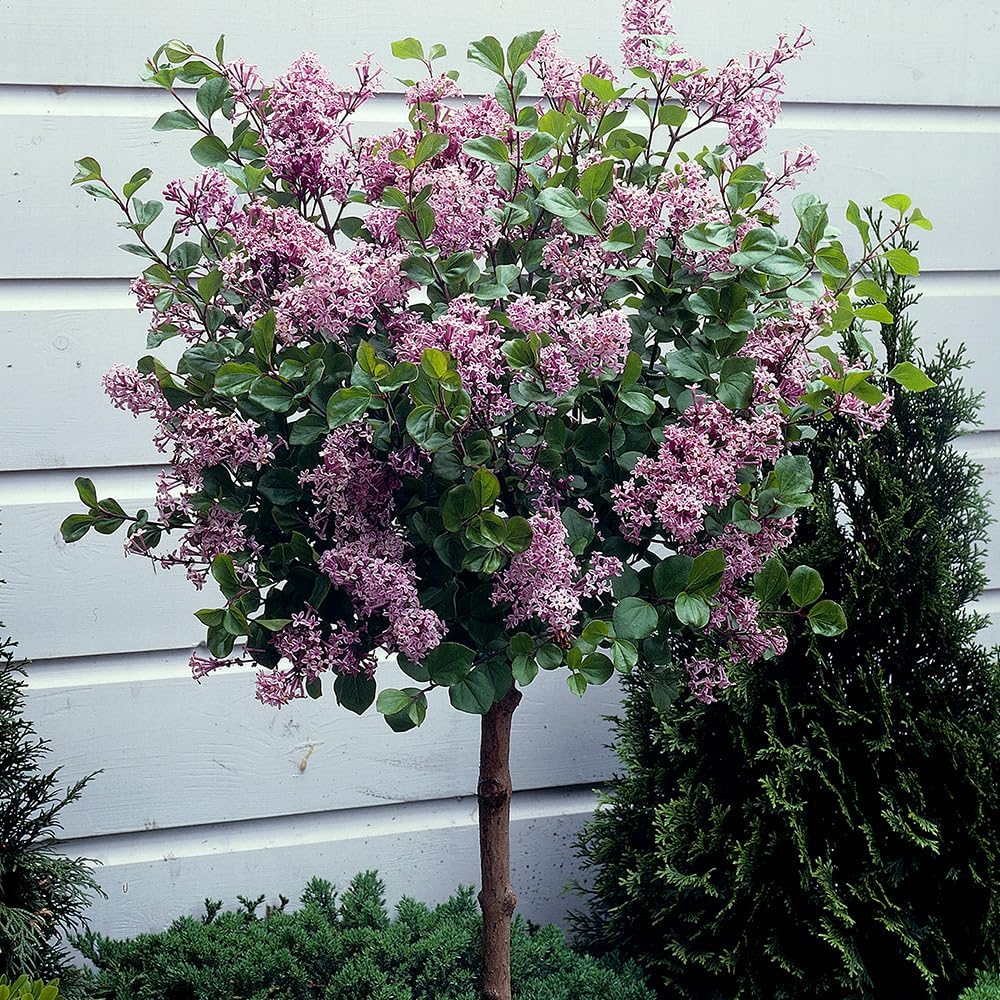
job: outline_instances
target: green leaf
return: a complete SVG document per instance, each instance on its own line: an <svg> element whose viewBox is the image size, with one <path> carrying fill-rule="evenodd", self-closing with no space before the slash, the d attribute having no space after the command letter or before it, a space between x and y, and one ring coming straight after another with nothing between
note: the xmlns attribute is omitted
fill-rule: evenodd
<svg viewBox="0 0 1000 1000"><path fill-rule="evenodd" d="M767 561L754 578L754 596L764 605L775 604L788 590L789 577L786 569L780 558L774 557Z"/></svg>
<svg viewBox="0 0 1000 1000"><path fill-rule="evenodd" d="M623 674L629 674L638 663L638 650L634 643L626 639L615 638L611 644L614 669Z"/></svg>
<svg viewBox="0 0 1000 1000"><path fill-rule="evenodd" d="M481 715L486 714L493 705L495 694L494 686L487 672L478 668L471 671L462 681L449 687L449 698L454 708L467 713Z"/></svg>
<svg viewBox="0 0 1000 1000"><path fill-rule="evenodd" d="M520 686L524 687L528 685L534 680L537 675L539 668L538 664L534 658L529 655L522 654L514 657L511 664L512 674L515 680Z"/></svg>
<svg viewBox="0 0 1000 1000"><path fill-rule="evenodd" d="M272 308L253 324L252 331L252 341L254 350L258 357L266 363L270 362L273 350L276 321L276 316Z"/></svg>
<svg viewBox="0 0 1000 1000"><path fill-rule="evenodd" d="M912 203L912 199L908 196L904 194L892 194L883 198L882 202L890 208L899 212L900 214L905 213Z"/></svg>
<svg viewBox="0 0 1000 1000"><path fill-rule="evenodd" d="M393 56L399 59L406 60L414 59L422 61L425 58L422 43L417 39L412 37L408 37L401 40L395 41L391 43L391 51Z"/></svg>
<svg viewBox="0 0 1000 1000"><path fill-rule="evenodd" d="M510 152L506 144L501 140L493 136L484 136L466 141L463 145L463 150L468 156L486 161L498 166L509 162Z"/></svg>
<svg viewBox="0 0 1000 1000"><path fill-rule="evenodd" d="M916 366L909 362L900 362L888 373L888 377L910 391L919 392L936 387L937 383L933 382L929 377Z"/></svg>
<svg viewBox="0 0 1000 1000"><path fill-rule="evenodd" d="M594 652L585 657L580 666L579 671L590 685L602 685L614 674L614 664L611 658L601 652Z"/></svg>
<svg viewBox="0 0 1000 1000"><path fill-rule="evenodd" d="M377 711L381 714L387 715L405 711L409 706L412 698L406 691L397 689L388 688L379 693L376 704Z"/></svg>
<svg viewBox="0 0 1000 1000"><path fill-rule="evenodd" d="M847 629L847 622L845 614L839 604L830 600L823 600L813 606L809 612L808 619L812 631L818 635L833 637L841 634Z"/></svg>
<svg viewBox="0 0 1000 1000"><path fill-rule="evenodd" d="M613 614L613 622L616 638L639 640L648 637L656 630L658 618L655 608L645 601L636 597L625 597L616 607Z"/></svg>
<svg viewBox="0 0 1000 1000"><path fill-rule="evenodd" d="M376 684L374 679L363 673L338 675L334 682L334 694L339 705L360 716L375 702Z"/></svg>
<svg viewBox="0 0 1000 1000"><path fill-rule="evenodd" d="M284 413L291 409L294 404L294 394L287 386L273 378L265 376L258 379L254 384L249 393L250 399L273 412Z"/></svg>
<svg viewBox="0 0 1000 1000"><path fill-rule="evenodd" d="M691 566L687 583L685 590L692 594L699 594L703 596L709 596L717 592L721 584L725 568L725 557L722 548L716 548L702 553L695 557Z"/></svg>
<svg viewBox="0 0 1000 1000"><path fill-rule="evenodd" d="M930 220L925 217L919 208L914 208L914 209L909 218L910 223L928 231L933 229L933 226Z"/></svg>
<svg viewBox="0 0 1000 1000"><path fill-rule="evenodd" d="M811 566L799 565L792 573L788 581L788 594L794 604L800 608L815 603L823 593L824 585L820 574Z"/></svg>
<svg viewBox="0 0 1000 1000"><path fill-rule="evenodd" d="M870 225L862 216L858 206L853 200L849 200L846 214L846 218L858 231L866 248L870 245Z"/></svg>
<svg viewBox="0 0 1000 1000"><path fill-rule="evenodd" d="M100 180L102 175L101 167L98 161L92 157L88 156L74 162L78 172L71 182L74 185Z"/></svg>
<svg viewBox="0 0 1000 1000"><path fill-rule="evenodd" d="M562 665L564 658L564 651L553 643L545 643L536 651L536 658L541 668L547 670L552 670L556 669Z"/></svg>
<svg viewBox="0 0 1000 1000"><path fill-rule="evenodd" d="M443 686L450 686L460 683L468 676L476 656L475 651L461 644L452 642L442 642L428 653L420 663L427 672L428 678L436 684Z"/></svg>
<svg viewBox="0 0 1000 1000"><path fill-rule="evenodd" d="M419 445L428 446L431 442L433 436L436 432L436 423L437 411L434 406L427 404L421 404L413 408L407 416L406 423L406 429L411 438Z"/></svg>
<svg viewBox="0 0 1000 1000"><path fill-rule="evenodd" d="M579 215L582 210L580 199L571 191L563 186L543 189L536 199L538 205L553 215L562 218L569 218Z"/></svg>
<svg viewBox="0 0 1000 1000"><path fill-rule="evenodd" d="M522 163L532 163L540 159L544 156L554 147L555 143L554 139L546 133L539 132L530 136L524 144L522 151Z"/></svg>
<svg viewBox="0 0 1000 1000"><path fill-rule="evenodd" d="M808 457L801 455L784 455L777 461L772 476L781 502L789 506L796 507L808 505L813 481L813 474Z"/></svg>
<svg viewBox="0 0 1000 1000"><path fill-rule="evenodd" d="M507 63L512 72L521 67L531 56L545 31L536 30L519 34L510 42L507 48ZM502 65L499 72L503 72Z"/></svg>
<svg viewBox="0 0 1000 1000"><path fill-rule="evenodd" d="M419 166L445 150L448 146L450 141L449 137L442 134L431 133L424 136L418 143L413 157L415 164Z"/></svg>
<svg viewBox="0 0 1000 1000"><path fill-rule="evenodd" d="M685 590L693 562L692 557L684 555L674 555L666 558L655 566L653 574L654 587L658 596L672 601L679 594Z"/></svg>
<svg viewBox="0 0 1000 1000"><path fill-rule="evenodd" d="M224 75L207 80L198 90L196 96L196 102L199 109L208 121L222 106L229 91L229 84Z"/></svg>
<svg viewBox="0 0 1000 1000"><path fill-rule="evenodd" d="M878 303L885 303L887 300L887 295L883 288L876 282L870 279L862 279L855 284L852 290L856 297L861 298L869 298Z"/></svg>
<svg viewBox="0 0 1000 1000"><path fill-rule="evenodd" d="M325 436L328 428L326 419L315 413L308 413L293 422L290 428L290 443L294 446L308 445Z"/></svg>
<svg viewBox="0 0 1000 1000"><path fill-rule="evenodd" d="M451 489L446 496L441 508L443 525L448 532L458 532L462 530L465 524L481 510L481 505L470 486L462 484Z"/></svg>
<svg viewBox="0 0 1000 1000"><path fill-rule="evenodd" d="M98 502L96 490L94 483L89 478L83 477L77 477L74 481L75 488L81 501L88 507L96 507Z"/></svg>
<svg viewBox="0 0 1000 1000"><path fill-rule="evenodd" d="M223 280L222 272L214 268L199 279L197 283L198 292L203 302L208 303L212 301L218 293L222 286Z"/></svg>
<svg viewBox="0 0 1000 1000"><path fill-rule="evenodd" d="M296 503L301 498L302 493L297 474L291 469L279 467L271 467L261 478L258 483L258 490L262 496L277 506L283 506Z"/></svg>
<svg viewBox="0 0 1000 1000"><path fill-rule="evenodd" d="M859 308L855 312L856 317L863 320L871 320L886 325L890 324L895 320L892 314L883 304L876 304Z"/></svg>
<svg viewBox="0 0 1000 1000"><path fill-rule="evenodd" d="M507 529L504 541L504 547L512 553L518 553L526 551L530 547L532 536L532 530L530 524L524 517L515 516L508 519L507 524Z"/></svg>
<svg viewBox="0 0 1000 1000"><path fill-rule="evenodd" d="M704 598L695 594L689 594L685 592L678 595L674 603L675 612L678 618L682 623L695 628L704 628L708 623L710 616L710 606Z"/></svg>
<svg viewBox="0 0 1000 1000"><path fill-rule="evenodd" d="M228 362L218 369L215 376L215 390L223 395L232 396L240 396L246 394L261 375L261 370L255 365L246 363Z"/></svg>
<svg viewBox="0 0 1000 1000"><path fill-rule="evenodd" d="M203 166L216 166L226 161L229 157L227 145L216 135L206 135L197 141L191 148L191 155L196 162Z"/></svg>
<svg viewBox="0 0 1000 1000"><path fill-rule="evenodd" d="M366 389L351 386L336 390L330 397L327 407L327 421L329 429L334 429L345 425L361 417L367 410L372 401L372 394Z"/></svg>
<svg viewBox="0 0 1000 1000"><path fill-rule="evenodd" d="M211 572L213 577L219 585L224 595L229 597L238 592L241 586L241 582L235 571L234 563L231 555L224 554L215 556L211 564Z"/></svg>
<svg viewBox="0 0 1000 1000"><path fill-rule="evenodd" d="M72 514L65 518L60 526L60 535L66 543L72 543L84 537L93 525L95 520L93 516L88 514Z"/></svg>
<svg viewBox="0 0 1000 1000"><path fill-rule="evenodd" d="M498 75L503 77L505 64L503 46L494 36L487 36L470 44L467 55L469 60L482 66Z"/></svg>
<svg viewBox="0 0 1000 1000"><path fill-rule="evenodd" d="M603 104L608 104L615 100L619 93L612 81L586 72L581 78L581 85L582 89L594 94Z"/></svg>
<svg viewBox="0 0 1000 1000"><path fill-rule="evenodd" d="M489 469L481 468L474 473L471 482L471 489L480 509L492 508L500 494L500 485L496 476Z"/></svg>
<svg viewBox="0 0 1000 1000"><path fill-rule="evenodd" d="M669 104L662 105L657 114L657 120L658 124L670 128L677 128L684 124L689 114L687 109L679 105Z"/></svg>
<svg viewBox="0 0 1000 1000"><path fill-rule="evenodd" d="M917 257L903 248L894 248L885 252L884 256L892 269L897 275L908 276L915 276L919 274L919 263Z"/></svg>
<svg viewBox="0 0 1000 1000"><path fill-rule="evenodd" d="M571 692L578 697L583 697L586 692L587 686L587 679L578 673L572 673L567 678L567 684Z"/></svg>
<svg viewBox="0 0 1000 1000"><path fill-rule="evenodd" d="M152 176L152 171L148 168L142 168L134 173L130 179L123 187L123 193L126 200L130 199ZM138 210L138 221L145 226L153 222L162 210L162 204L158 202L143 203L137 200L135 205Z"/></svg>
<svg viewBox="0 0 1000 1000"><path fill-rule="evenodd" d="M580 188L582 197L590 203L608 194L613 186L614 174L614 161L609 159L599 161L586 168L580 178Z"/></svg>

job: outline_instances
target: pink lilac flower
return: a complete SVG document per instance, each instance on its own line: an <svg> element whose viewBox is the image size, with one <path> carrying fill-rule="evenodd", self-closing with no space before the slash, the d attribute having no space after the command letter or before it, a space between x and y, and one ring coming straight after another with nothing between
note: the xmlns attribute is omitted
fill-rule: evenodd
<svg viewBox="0 0 1000 1000"><path fill-rule="evenodd" d="M255 200L232 221L232 233L240 248L219 263L230 287L242 294L250 304L250 320L268 311L277 296L292 286L314 262L325 260L331 251L330 243L320 231L290 207L273 208Z"/></svg>
<svg viewBox="0 0 1000 1000"><path fill-rule="evenodd" d="M704 704L711 704L717 701L718 693L730 687L731 682L724 666L703 657L695 657L687 660L684 664L688 677L689 688L694 696Z"/></svg>
<svg viewBox="0 0 1000 1000"><path fill-rule="evenodd" d="M584 597L598 598L610 593L612 580L621 572L621 563L617 558L601 554L592 558L589 572L583 568L568 546L565 528L557 510L549 509L533 515L530 519L533 534L529 549L512 556L509 565L495 577L492 598L494 605L509 602L512 608L504 620L508 627L514 627L536 618L546 624L554 632L570 631L575 627Z"/></svg>
<svg viewBox="0 0 1000 1000"><path fill-rule="evenodd" d="M446 99L461 98L463 94L462 90L454 80L444 74L436 75L418 81L407 89L404 96L406 104L411 107L420 104L435 104Z"/></svg>
<svg viewBox="0 0 1000 1000"><path fill-rule="evenodd" d="M668 232L664 214L664 208L668 199L667 192L660 188L651 191L645 187L617 182L608 197L608 210L607 227L609 231L619 224L627 222L634 232L644 228L647 236L644 245L645 252L652 257L656 257L656 241Z"/></svg>
<svg viewBox="0 0 1000 1000"><path fill-rule="evenodd" d="M501 229L495 215L503 203L492 169L463 155L460 161L421 170L416 176L416 184L434 183L428 202L434 213L435 225L431 238L443 257L466 250L482 256L498 240ZM402 252L406 245L395 228L401 212L392 208L373 207L365 216L365 229L379 244Z"/></svg>
<svg viewBox="0 0 1000 1000"><path fill-rule="evenodd" d="M129 366L116 365L103 376L102 382L104 390L115 407L131 412L135 416L147 414L159 420L168 419L172 412L154 374L144 375Z"/></svg>
<svg viewBox="0 0 1000 1000"><path fill-rule="evenodd" d="M586 63L578 64L561 54L557 47L560 37L557 33L547 32L539 39L528 63L535 71L541 82L543 95L555 106L561 108L568 102L579 110L592 100L582 86L582 76L588 74L607 80L615 81L614 71L604 59L596 55L590 56Z"/></svg>
<svg viewBox="0 0 1000 1000"><path fill-rule="evenodd" d="M369 326L380 313L406 302L413 284L401 269L402 255L360 241L347 249L328 247L308 261L301 281L288 287L275 296L276 334L284 344L310 343L319 340L346 341L353 325Z"/></svg>
<svg viewBox="0 0 1000 1000"><path fill-rule="evenodd" d="M794 41L781 34L774 48L768 53L750 52L744 64L733 59L714 74L694 74L676 85L687 106L699 113L700 120L722 122L729 127L728 143L737 159L743 160L764 147L770 127L775 123L780 112L780 101L784 86L784 78L778 66L798 57L811 40L804 27Z"/></svg>
<svg viewBox="0 0 1000 1000"><path fill-rule="evenodd" d="M664 440L656 457L644 456L638 461L630 479L613 489L613 508L620 516L625 537L637 543L643 530L654 526L681 542L689 541L700 530L709 511L723 506L739 492L738 473L744 468L774 461L781 455L783 419L778 411L766 408L741 416L722 404L699 396L696 391L693 402L676 422L663 428Z"/></svg>
<svg viewBox="0 0 1000 1000"><path fill-rule="evenodd" d="M445 633L445 625L436 614L420 605L414 564L405 557L406 548L404 540L390 528L363 534L351 541L339 542L321 556L319 565L334 585L340 587L351 597L356 612L362 619L381 614L388 620L388 628L376 638L379 644L389 652L400 652L417 662L442 641Z"/></svg>
<svg viewBox="0 0 1000 1000"><path fill-rule="evenodd" d="M547 378L551 376L565 392L567 383L567 368L574 373L576 382L583 377L597 378L606 374L618 374L623 370L628 353L631 331L626 316L619 310L612 309L593 312L579 312L555 298L539 302L526 295L515 297L507 306L507 313L515 329L544 335L552 342L542 361L542 371Z"/></svg>
<svg viewBox="0 0 1000 1000"><path fill-rule="evenodd" d="M678 72L690 72L699 67L686 59L686 52L674 41L675 29L671 19L671 0L625 0L623 5L621 50L624 63L629 68L635 67L645 69L659 77Z"/></svg>
<svg viewBox="0 0 1000 1000"><path fill-rule="evenodd" d="M163 193L164 200L176 204L177 226L178 232L187 235L193 228L207 234L219 229L227 229L232 225L236 210L236 196L225 175L215 168L208 168L191 181L174 180L167 184Z"/></svg>
<svg viewBox="0 0 1000 1000"><path fill-rule="evenodd" d="M256 65L238 59L224 65L223 70L236 106L260 120L263 110L261 95L264 88L264 82Z"/></svg>
<svg viewBox="0 0 1000 1000"><path fill-rule="evenodd" d="M449 152L457 156L464 142L469 139L492 135L505 141L509 138L512 122L509 113L502 108L493 94L488 94L475 101L464 102L459 107L450 109L440 123L441 132L450 136L452 141Z"/></svg>
<svg viewBox="0 0 1000 1000"><path fill-rule="evenodd" d="M305 610L291 614L291 622L274 635L273 646L282 658L290 663L293 672L305 682L318 679L327 672L343 675L365 674L370 676L374 673L376 662L373 653L358 654L364 640L360 633L349 628L343 622L323 623L313 607L307 604Z"/></svg>
<svg viewBox="0 0 1000 1000"><path fill-rule="evenodd" d="M759 622L760 605L755 598L741 594L732 589L727 588L719 591L707 628L709 632L717 632L728 647L730 655L734 661L753 662L767 655L779 655L787 649L787 636L778 626L766 628Z"/></svg>
<svg viewBox="0 0 1000 1000"><path fill-rule="evenodd" d="M238 657L240 656L222 658L210 657L202 657L196 649L188 660L193 679L199 681L210 674L220 669L241 664L247 664L253 662L247 657Z"/></svg>
<svg viewBox="0 0 1000 1000"><path fill-rule="evenodd" d="M310 524L320 538L331 538L337 530L343 535L369 530L372 525L387 526L392 508L386 501L399 485L399 479L391 467L373 453L370 446L372 434L367 426L352 424L333 431L327 435L320 453L321 464L300 474L300 484L310 487L315 510L310 517Z"/></svg>
<svg viewBox="0 0 1000 1000"><path fill-rule="evenodd" d="M431 347L445 351L453 357L464 389L470 395L474 415L485 423L492 423L513 410L513 404L503 384L508 372L501 348L502 340L500 328L489 316L489 310L469 294L451 301L446 312L429 323L412 320L396 324L393 330L393 343L399 360L419 364L423 351Z"/></svg>
<svg viewBox="0 0 1000 1000"><path fill-rule="evenodd" d="M268 149L267 162L275 176L285 181L299 194L321 197L335 188L343 188L343 160L330 158L340 150L330 147L351 146L348 117L378 91L381 69L372 66L370 54L355 65L357 84L349 89L335 84L313 53L304 53L271 86L268 98L269 113L265 137Z"/></svg>

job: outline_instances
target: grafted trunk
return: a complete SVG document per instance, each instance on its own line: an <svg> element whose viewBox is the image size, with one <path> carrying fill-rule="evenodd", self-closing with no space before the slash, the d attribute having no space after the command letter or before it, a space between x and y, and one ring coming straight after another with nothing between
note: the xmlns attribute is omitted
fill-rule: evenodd
<svg viewBox="0 0 1000 1000"><path fill-rule="evenodd" d="M482 1000L511 1000L510 953L511 920L517 900L510 883L510 806L512 787L509 764L512 716L521 699L521 692L513 688L482 717L478 801L482 886L479 897L483 918L483 967Z"/></svg>

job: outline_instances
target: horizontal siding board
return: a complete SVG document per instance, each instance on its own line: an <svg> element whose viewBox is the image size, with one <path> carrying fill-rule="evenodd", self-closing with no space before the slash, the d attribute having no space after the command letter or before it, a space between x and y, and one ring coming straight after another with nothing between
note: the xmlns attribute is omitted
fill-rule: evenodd
<svg viewBox="0 0 1000 1000"><path fill-rule="evenodd" d="M376 868L385 881L391 905L405 895L433 904L444 900L461 884L479 883L478 840L474 800L463 800L447 811L437 804L432 829L412 829L392 819L369 833L334 839L317 838L310 819L285 822L280 838L265 830L253 843L229 844L226 832L190 830L173 851L170 840L157 839L158 856L132 858L108 844L107 862L96 873L109 898L96 900L89 913L95 930L114 936L128 936L159 929L181 914L201 914L205 897L220 898L231 907L239 894L254 897L264 892L269 903L277 903L280 893L295 899L310 876L321 875L343 890L356 872ZM578 832L591 813L592 796L569 795L563 808L552 815L519 815L516 801L512 813L512 882L518 897L518 911L535 922L565 922L567 911L579 905L564 890L581 877L573 846ZM100 841L80 845L88 856L103 859ZM548 795L547 801L558 801L558 795Z"/></svg>
<svg viewBox="0 0 1000 1000"><path fill-rule="evenodd" d="M7 346L4 366L0 366L0 396L5 402L5 419L0 425L0 471L91 468L148 464L163 461L151 443L152 423L146 418L136 418L112 407L101 389L101 375L115 363L131 364L144 352L145 320L134 311L124 285L91 296L92 306L73 308L71 291L53 296L57 308L47 308L43 282L42 290L31 308L4 309L4 293L0 288L0 337ZM995 348L1000 301L1000 280L979 281L982 275L940 277L931 273L918 281L924 296L914 310L923 342L929 344L943 338L967 344L973 367L964 375L968 385L984 393L983 426L1000 429L1000 394L990 391L1000 380L1000 356ZM172 341L159 350L158 355L168 360L178 343ZM931 245L938 234L930 233L925 242ZM6 499L0 484L0 504ZM89 283L82 282L79 298ZM30 289L31 281L18 286Z"/></svg>
<svg viewBox="0 0 1000 1000"><path fill-rule="evenodd" d="M113 683L87 684L105 668L100 658L75 665L77 684L47 684L45 662L29 667L28 711L42 737L49 738L67 778L100 769L84 798L64 815L66 837L82 837L364 807L475 793L479 719L451 709L444 691L432 694L426 723L408 734L394 735L373 708L361 718L338 707L332 697L300 701L278 710L260 705L253 696L253 672L219 673L197 684L185 673L186 651L157 654L166 677L122 677ZM606 781L614 767L605 717L617 710L618 688L612 683L590 691L584 699L574 697L561 673L542 673L529 690L515 717L512 757L513 781L519 790ZM404 686L407 680L393 664L379 667L379 686Z"/></svg>
<svg viewBox="0 0 1000 1000"><path fill-rule="evenodd" d="M152 421L113 408L102 390L102 375L115 364L133 364L144 352L146 319L130 306L131 300L123 286L119 308L0 310L0 337L5 345L4 365L0 368L0 397L4 399L5 418L0 433L0 460L3 470L51 469L150 464L163 460L152 444ZM157 354L165 359L175 352L169 344Z"/></svg>
<svg viewBox="0 0 1000 1000"><path fill-rule="evenodd" d="M8 582L0 590L0 619L19 640L22 654L33 659L175 648L197 644L204 630L192 613L219 600L212 587L198 594L180 571L155 571L146 558L123 556L121 534L109 538L92 533L72 545L62 542L58 526L65 516L81 509L77 503L31 503L2 507L3 534L0 543L0 578ZM149 503L150 493L139 499L117 496L127 509ZM72 489L72 473L66 473L67 496Z"/></svg>
<svg viewBox="0 0 1000 1000"><path fill-rule="evenodd" d="M126 0L104 0L98 8L23 0L9 0L4 6L4 31L0 37L0 83L130 85L139 78L145 58L166 38L181 37L198 47L211 47L220 33L226 32L228 55L258 61L269 76L281 71L303 48L315 49L339 79L349 77L348 64L368 49L387 65L386 87L399 89L394 77L408 75L414 64L401 64L389 56L390 41L409 35L448 44L450 65L461 70L463 84L472 91L491 84L486 74L465 62L466 43L489 32L503 39L534 27L560 31L565 52L577 58L596 50L617 60L620 3L603 0L582 7L567 0L538 3L516 0L488 7L434 0L411 6L395 0L369 0L359 5L300 0L291 16L285 7L253 4L251 17L244 2L221 0L207 6L194 0L138 9ZM748 49L768 46L779 31L795 32L803 21L811 27L816 43L800 63L787 68L788 92L800 101L958 105L995 104L1000 93L1000 14L993 0L963 0L943 7L931 0L916 0L905 7L891 2L869 4L860 19L856 7L819 0L773 0L765 6L729 5L723 25L719 13L694 0L676 0L674 17L680 40L693 55L712 67Z"/></svg>
<svg viewBox="0 0 1000 1000"><path fill-rule="evenodd" d="M160 189L172 176L192 177L199 169L189 156L190 133L151 133L152 116L46 115L2 115L6 141L0 152L0 175L6 182L0 194L0 208L10 229L22 236L0 242L0 278L129 277L141 270L142 260L117 249L128 235L115 227L118 212L112 204L95 200L69 184L73 160L85 154L97 156L110 179L128 177L138 166L153 165L156 173L147 190ZM1000 268L1000 250L990 234L1000 229L1000 200L956 196L953 169L928 170L926 165L962 163L964 191L990 191L1000 153L1000 128L927 131L916 117L910 129L851 128L839 120L826 124L797 116L799 123L776 128L771 146L776 150L810 144L820 152L821 166L803 185L830 201L832 218L841 219L849 198L866 205L898 189L910 193L939 228L926 239L922 262L928 270L971 270ZM391 120L359 122L359 131L381 132L392 126ZM162 220L154 232L166 231Z"/></svg>

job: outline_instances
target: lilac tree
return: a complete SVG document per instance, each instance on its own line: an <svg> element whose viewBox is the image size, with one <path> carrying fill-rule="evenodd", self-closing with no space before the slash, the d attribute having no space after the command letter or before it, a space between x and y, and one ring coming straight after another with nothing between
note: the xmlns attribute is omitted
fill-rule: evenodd
<svg viewBox="0 0 1000 1000"><path fill-rule="evenodd" d="M153 128L198 133L190 152L205 172L164 189L175 214L165 241L152 235L164 202L139 198L148 167L117 188L93 158L80 159L75 184L118 205L145 266L132 291L150 319L149 348L180 336L186 348L173 368L152 355L108 373L104 384L115 406L154 417L156 444L172 461L160 478L155 511L128 512L82 479L76 484L87 510L63 522L66 541L127 526L126 551L184 571L198 589L213 577L224 600L199 612L209 652L190 661L197 679L237 661L257 664L257 697L274 707L327 691L357 714L374 705L396 733L414 728L446 697L454 708L483 716L479 788L484 914L484 997L509 998L509 924L516 901L509 879L510 732L513 712L539 670L563 670L575 695L645 660L661 701L690 691L708 701L727 685L730 665L783 651L782 615L803 615L820 636L837 636L847 624L814 570L781 563L799 509L809 504L812 473L798 446L821 420L852 419L864 427L884 423L892 403L868 380L878 367L860 326L891 319L868 265L879 256L907 272L917 260L893 243L905 221L930 226L900 195L888 198L900 221L874 241L853 202L847 214L861 236L862 258L852 264L820 199L799 194L789 232L778 229L778 200L816 161L811 149L787 151L773 170L755 161L780 108L781 66L808 45L806 32L710 73L677 44L666 2L626 2L623 26L624 77L597 55L580 66L557 52L557 35L528 31L504 46L491 35L471 44L468 58L497 76L495 93L463 101L456 72L438 69L446 50L408 38L392 44L393 55L423 67L422 79L406 81L409 125L372 139L351 124L380 84L381 70L365 55L350 86L337 85L308 53L267 86L253 66L171 40L148 61L149 77L178 100ZM413 686L376 690L377 665L393 653ZM866 364L849 367L828 338L852 327ZM887 374L910 389L930 384L917 370L903 365ZM691 137L713 123L726 141L694 152Z"/></svg>

